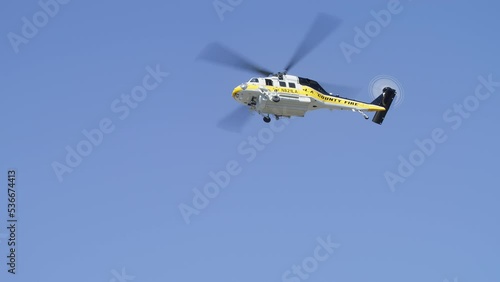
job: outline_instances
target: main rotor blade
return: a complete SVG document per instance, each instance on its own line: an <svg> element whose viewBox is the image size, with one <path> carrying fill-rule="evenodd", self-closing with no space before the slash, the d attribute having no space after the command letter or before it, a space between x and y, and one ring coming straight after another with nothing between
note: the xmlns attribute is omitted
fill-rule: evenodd
<svg viewBox="0 0 500 282"><path fill-rule="evenodd" d="M285 68L285 72L287 72L292 68L303 58L311 52L315 48L331 33L340 25L341 21L333 16L322 13L320 13L316 18L314 22L307 33L288 64Z"/></svg>
<svg viewBox="0 0 500 282"><path fill-rule="evenodd" d="M241 105L223 118L217 123L217 127L228 131L240 133L243 128L245 124L249 121L252 116L250 111L248 107Z"/></svg>
<svg viewBox="0 0 500 282"><path fill-rule="evenodd" d="M200 54L197 58L203 59L210 62L224 65L236 68L253 72L258 73L266 77L273 73L251 62L242 56L222 45L214 42L209 44L205 48Z"/></svg>

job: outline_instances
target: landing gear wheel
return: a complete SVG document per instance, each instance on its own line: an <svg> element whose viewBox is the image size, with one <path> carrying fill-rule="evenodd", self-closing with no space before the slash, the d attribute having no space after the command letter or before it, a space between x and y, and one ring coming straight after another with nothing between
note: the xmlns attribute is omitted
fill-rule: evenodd
<svg viewBox="0 0 500 282"><path fill-rule="evenodd" d="M269 123L271 120L271 118L267 116L263 118L263 121L267 123Z"/></svg>
<svg viewBox="0 0 500 282"><path fill-rule="evenodd" d="M273 96L272 99L272 101L277 103L278 102L280 101L280 97L278 96Z"/></svg>

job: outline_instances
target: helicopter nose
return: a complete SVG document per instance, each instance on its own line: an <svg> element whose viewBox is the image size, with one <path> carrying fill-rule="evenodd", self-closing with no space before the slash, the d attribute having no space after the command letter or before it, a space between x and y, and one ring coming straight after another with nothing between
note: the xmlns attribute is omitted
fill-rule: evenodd
<svg viewBox="0 0 500 282"><path fill-rule="evenodd" d="M232 93L233 99L235 96L236 95L244 89L240 86L242 85L240 85L235 88L234 89Z"/></svg>
<svg viewBox="0 0 500 282"><path fill-rule="evenodd" d="M235 88L234 89L232 93L232 97L239 100L240 98L238 94L239 93L244 90L246 90L248 85L246 84L248 83L243 83L241 84Z"/></svg>
<svg viewBox="0 0 500 282"><path fill-rule="evenodd" d="M238 86L235 88L234 89L232 93L233 98L237 93L241 91L243 89L239 86Z"/></svg>

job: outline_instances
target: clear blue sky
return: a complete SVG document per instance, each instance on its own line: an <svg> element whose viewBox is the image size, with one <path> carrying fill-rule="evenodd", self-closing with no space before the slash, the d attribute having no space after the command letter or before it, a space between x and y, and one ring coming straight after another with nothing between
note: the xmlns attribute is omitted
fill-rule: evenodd
<svg viewBox="0 0 500 282"><path fill-rule="evenodd" d="M487 88L480 89L483 100L473 97L481 76L500 82L499 4L491 1L445 2L400 1L400 10L349 63L339 47L342 42L354 45L355 27L364 28L373 18L369 11L387 9L388 0L336 1L242 1L220 18L211 1L75 1L50 7L53 15L37 32L25 28L29 38L12 45L12 33L22 37L23 19L44 21L38 1L3 2L0 30L2 109L0 114L3 132L0 150L2 184L0 212L1 226L7 225L7 169L17 169L17 275L7 274L7 228L0 231L0 277L2 281L133 281L200 281L302 281L294 265L300 266L309 281L382 281L389 282L500 281L500 246L498 174L499 138L495 116L500 100L500 87L486 99ZM239 105L231 98L232 88L255 75L195 60L199 53L209 42L218 41L274 71L282 70L318 11L341 17L343 24L291 72L322 81L361 87L355 99L373 100L367 88L374 77L385 74L397 78L404 87L402 103L390 111L382 127L351 112L315 112L293 119L270 139L268 126L256 115L239 134L218 129L216 123ZM211 180L209 173L223 170L235 160L240 173L231 177L229 184L186 224L178 205L193 205L194 189L202 190ZM399 157L419 159L417 140L432 138L434 129L441 130L441 141L413 172L391 188L386 178L388 172L398 175ZM108 131L72 171L58 179L53 163L66 164L67 146L74 148L87 138L81 133L100 127ZM145 82L149 89L146 96L132 108L120 99ZM323 248L318 266L309 258L327 237L338 246L331 254ZM269 142L249 161L253 149L247 138L259 135ZM465 102L469 111L455 112L454 106ZM150 74L158 67L161 73L154 79Z"/></svg>

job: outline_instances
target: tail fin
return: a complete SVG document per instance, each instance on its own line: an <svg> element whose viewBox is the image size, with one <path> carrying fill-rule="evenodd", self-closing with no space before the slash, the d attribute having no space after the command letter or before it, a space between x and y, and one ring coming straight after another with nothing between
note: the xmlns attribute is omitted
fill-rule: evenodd
<svg viewBox="0 0 500 282"><path fill-rule="evenodd" d="M373 101L370 103L372 104L384 107L387 110L383 111L380 111L376 112L372 120L374 123L381 124L383 123L384 119L387 114L392 103L396 95L396 90L393 89L389 87L386 87L383 89L383 93L379 96Z"/></svg>

